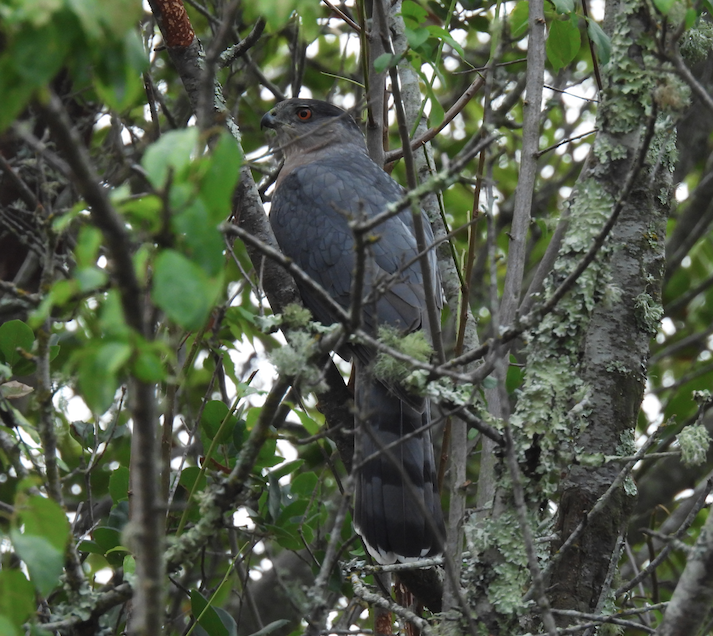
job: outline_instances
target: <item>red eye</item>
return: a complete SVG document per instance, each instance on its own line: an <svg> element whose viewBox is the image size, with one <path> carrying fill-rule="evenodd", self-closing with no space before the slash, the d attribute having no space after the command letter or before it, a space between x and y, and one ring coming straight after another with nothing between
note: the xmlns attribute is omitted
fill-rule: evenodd
<svg viewBox="0 0 713 636"><path fill-rule="evenodd" d="M300 108L296 113L298 119L302 121L307 121L312 118L312 113L311 109L304 107L306 108Z"/></svg>

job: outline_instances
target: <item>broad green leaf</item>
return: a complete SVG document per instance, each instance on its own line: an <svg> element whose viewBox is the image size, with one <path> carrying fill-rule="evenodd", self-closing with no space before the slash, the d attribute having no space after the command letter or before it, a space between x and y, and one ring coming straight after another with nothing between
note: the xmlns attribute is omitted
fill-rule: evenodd
<svg viewBox="0 0 713 636"><path fill-rule="evenodd" d="M2 614L0 614L0 633L4 636L21 636L21 632L18 625L17 627L9 618Z"/></svg>
<svg viewBox="0 0 713 636"><path fill-rule="evenodd" d="M425 21L429 13L420 5L412 0L404 0L401 9L401 13L403 17L409 17L419 24Z"/></svg>
<svg viewBox="0 0 713 636"><path fill-rule="evenodd" d="M430 36L430 32L425 28L420 27L415 29L409 29L408 26L405 30L408 43L411 48L417 49L423 44L427 41Z"/></svg>
<svg viewBox="0 0 713 636"><path fill-rule="evenodd" d="M92 450L96 447L95 428L93 423L82 421L74 421L70 423L69 431L72 436L84 449Z"/></svg>
<svg viewBox="0 0 713 636"><path fill-rule="evenodd" d="M81 359L79 367L79 387L88 406L95 412L102 413L110 407L119 384L118 373L131 356L132 348L127 342L111 341L89 352L85 352Z"/></svg>
<svg viewBox="0 0 713 636"><path fill-rule="evenodd" d="M310 435L315 435L319 432L320 424L316 421L309 415L303 411L297 410L293 411L298 417L300 421L306 430Z"/></svg>
<svg viewBox="0 0 713 636"><path fill-rule="evenodd" d="M588 17L587 22L587 29L589 37L595 46L598 57L601 64L605 65L609 62L611 54L611 40L604 32L597 22Z"/></svg>
<svg viewBox="0 0 713 636"><path fill-rule="evenodd" d="M279 516L282 503L282 494L280 485L278 479L277 480L271 472L268 476L268 482L269 486L268 491L268 509L271 519L277 520Z"/></svg>
<svg viewBox="0 0 713 636"><path fill-rule="evenodd" d="M447 30L442 27L435 25L428 25L427 29L431 35L443 41L448 44L462 56L465 56L465 52L463 48L450 34Z"/></svg>
<svg viewBox="0 0 713 636"><path fill-rule="evenodd" d="M655 7L665 16L667 15L675 3L675 0L653 0Z"/></svg>
<svg viewBox="0 0 713 636"><path fill-rule="evenodd" d="M191 156L195 152L199 136L199 130L195 127L190 127L182 130L170 131L162 135L160 139L148 147L142 159L142 164L147 173L149 181L158 191L165 187L169 174L173 174L174 179L182 179L191 161Z"/></svg>
<svg viewBox="0 0 713 636"><path fill-rule="evenodd" d="M140 349L132 361L131 369L134 376L143 381L149 383L154 383L162 381L167 378L167 371L161 359L157 353L146 347Z"/></svg>
<svg viewBox="0 0 713 636"><path fill-rule="evenodd" d="M581 38L576 19L560 20L556 20L552 22L546 44L546 51L548 59L556 72L571 62L579 51L581 44Z"/></svg>
<svg viewBox="0 0 713 636"><path fill-rule="evenodd" d="M209 213L209 222L214 226L228 218L232 210L232 196L239 177L242 159L239 147L233 136L224 131L213 149L211 155L205 159L208 167L200 179L199 194Z"/></svg>
<svg viewBox="0 0 713 636"><path fill-rule="evenodd" d="M200 467L195 466L189 466L182 470L179 480L179 484L185 488L188 493L192 491L196 485L196 481L200 479L197 486L196 490L203 490L207 483L205 473L201 473Z"/></svg>
<svg viewBox="0 0 713 636"><path fill-rule="evenodd" d="M229 636L229 632L216 611L213 607L208 605L208 601L197 589L193 589L190 594L191 598L191 611L200 626L206 631L209 636Z"/></svg>
<svg viewBox="0 0 713 636"><path fill-rule="evenodd" d="M74 251L77 264L79 268L91 267L95 266L102 241L102 234L100 230L90 225L83 225L80 230L78 235L77 244Z"/></svg>
<svg viewBox="0 0 713 636"><path fill-rule="evenodd" d="M10 534L14 548L21 560L25 562L29 572L31 580L41 596L46 597L59 583L59 578L63 570L64 558L63 551L58 550L53 544L42 536L27 534L22 534L17 530L11 530Z"/></svg>
<svg viewBox="0 0 713 636"><path fill-rule="evenodd" d="M107 292L99 314L99 326L102 333L105 338L112 337L119 339L128 339L131 334L131 330L126 323L123 308L118 290L112 289Z"/></svg>
<svg viewBox="0 0 713 636"><path fill-rule="evenodd" d="M79 26L75 18L70 12L64 10L54 13L51 21L36 29L26 28L18 30L8 46L3 52L11 58L13 69L21 83L36 88L48 82L61 68L73 43L73 39L79 35Z"/></svg>
<svg viewBox="0 0 713 636"><path fill-rule="evenodd" d="M217 400L213 400L206 403L201 419L201 425L209 438L213 440L219 431L222 424L223 426L218 443L222 444L227 442L232 436L233 429L237 423L237 418L234 414L229 416L229 408L221 401ZM223 425L223 421L228 418L224 425Z"/></svg>
<svg viewBox="0 0 713 636"><path fill-rule="evenodd" d="M116 110L124 110L136 104L139 97L143 94L144 88L141 79L141 74L149 64L137 33L129 32L123 37L121 42L117 42L111 47L105 45L99 58L94 65L94 86L101 98L112 108Z"/></svg>
<svg viewBox="0 0 713 636"><path fill-rule="evenodd" d="M99 40L108 36L122 37L126 31L134 26L141 17L141 5L133 0L114 0L107 2L100 0L67 0L69 5L76 14L81 22L85 34L92 39Z"/></svg>
<svg viewBox="0 0 713 636"><path fill-rule="evenodd" d="M103 555L105 551L99 544L94 541L88 540L83 540L77 545L77 549L81 552L88 553Z"/></svg>
<svg viewBox="0 0 713 636"><path fill-rule="evenodd" d="M529 2L526 0L522 0L516 4L510 15L510 28L512 37L516 39L521 37L527 32L529 15Z"/></svg>
<svg viewBox="0 0 713 636"><path fill-rule="evenodd" d="M312 496L316 489L318 484L318 478L316 474L312 472L302 473L294 478L290 484L290 491L292 494L308 498Z"/></svg>
<svg viewBox="0 0 713 636"><path fill-rule="evenodd" d="M126 466L121 466L113 471L109 479L109 492L114 503L118 503L119 501L128 499L129 481L129 470Z"/></svg>
<svg viewBox="0 0 713 636"><path fill-rule="evenodd" d="M202 199L196 198L178 214L173 217L172 222L173 229L180 234L188 247L187 252L192 261L200 266L208 276L215 276L220 272L224 265L223 251L225 246L222 235L217 227L217 223L211 220L208 209L204 204ZM225 206L226 216L229 208Z"/></svg>
<svg viewBox="0 0 713 636"><path fill-rule="evenodd" d="M201 328L207 321L220 288L216 282L208 278L203 270L180 253L172 250L165 250L156 258L152 294L153 300L171 319L186 330L196 330Z"/></svg>
<svg viewBox="0 0 713 636"><path fill-rule="evenodd" d="M690 8L686 11L685 18L685 27L688 31L695 23L697 18L697 14L696 9Z"/></svg>
<svg viewBox="0 0 713 636"><path fill-rule="evenodd" d="M62 8L64 4L63 0L25 0L22 2L8 3L9 6L5 7L3 13L3 17L7 24L18 24L23 22L27 22L35 27L40 27L49 22L55 12Z"/></svg>
<svg viewBox="0 0 713 636"><path fill-rule="evenodd" d="M376 58L373 63L373 66L376 72L379 73L385 72L387 69L394 65L398 62L397 56L388 53L384 53Z"/></svg>
<svg viewBox="0 0 713 636"><path fill-rule="evenodd" d="M62 509L54 500L37 495L29 497L26 501L18 503L18 516L24 527L24 535L32 535L41 537L48 541L58 552L63 553L66 547L70 534L70 527L66 515Z"/></svg>
<svg viewBox="0 0 713 636"><path fill-rule="evenodd" d="M75 273L75 278L78 284L79 290L82 292L86 292L94 290L106 285L108 278L107 272L97 267L88 267L86 268L78 269Z"/></svg>
<svg viewBox="0 0 713 636"><path fill-rule="evenodd" d="M2 569L0 573L0 615L11 625L18 628L32 615L36 608L34 588L21 571L14 569ZM0 623L0 634L5 634L2 623Z"/></svg>
<svg viewBox="0 0 713 636"><path fill-rule="evenodd" d="M298 459L290 462L287 462L275 470L271 471L278 479L286 475L294 472L300 468L306 461L302 459Z"/></svg>
<svg viewBox="0 0 713 636"><path fill-rule="evenodd" d="M569 14L573 12L575 8L574 4L574 0L551 0L554 6L558 13L563 14Z"/></svg>
<svg viewBox="0 0 713 636"><path fill-rule="evenodd" d="M4 357L5 362L12 366L17 362L25 359L16 349L21 349L29 352L32 348L34 341L34 335L32 329L22 321L18 320L11 320L0 325L0 352Z"/></svg>

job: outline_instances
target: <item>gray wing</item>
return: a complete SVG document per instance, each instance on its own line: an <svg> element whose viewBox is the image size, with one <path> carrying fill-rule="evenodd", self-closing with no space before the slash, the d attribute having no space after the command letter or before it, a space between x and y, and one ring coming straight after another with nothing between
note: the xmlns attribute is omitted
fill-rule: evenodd
<svg viewBox="0 0 713 636"><path fill-rule="evenodd" d="M384 211L388 204L401 198L403 189L362 153L335 153L327 158L297 168L283 180L273 199L269 220L283 252L325 289L345 309L349 306L352 277L355 265L354 240L347 221L361 214L372 217ZM386 291L374 302L365 302L363 316L365 327L374 333L377 324L388 324L408 333L425 325L425 298L420 265L415 259L417 251L410 212L405 211L382 224L373 232L381 238L370 245L365 272L364 298L368 298L377 283L387 277L393 277ZM300 286L303 300L319 321L329 325L335 318L322 300L308 288ZM432 267L436 282L435 255L432 255ZM426 222L427 238L432 239L430 227Z"/></svg>

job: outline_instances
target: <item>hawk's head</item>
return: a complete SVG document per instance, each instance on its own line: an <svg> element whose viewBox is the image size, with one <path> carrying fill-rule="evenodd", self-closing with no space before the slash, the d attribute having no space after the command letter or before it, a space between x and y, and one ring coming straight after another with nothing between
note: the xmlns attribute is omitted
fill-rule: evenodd
<svg viewBox="0 0 713 636"><path fill-rule="evenodd" d="M359 127L348 112L327 102L319 100L294 98L280 102L270 111L263 116L260 127L273 129L276 133L277 143L287 159L292 155L316 151L337 145L357 144L360 150L365 148L364 137Z"/></svg>

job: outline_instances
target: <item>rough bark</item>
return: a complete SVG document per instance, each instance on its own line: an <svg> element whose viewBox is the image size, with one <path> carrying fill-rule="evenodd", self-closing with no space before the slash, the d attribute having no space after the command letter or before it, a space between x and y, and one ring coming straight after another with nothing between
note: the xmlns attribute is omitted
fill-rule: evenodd
<svg viewBox="0 0 713 636"><path fill-rule="evenodd" d="M595 263L591 265L560 305L561 311L542 323L527 358L560 365L547 370L542 366L539 379L537 362L528 373L529 389L539 393L542 407L553 399L560 409L560 416L543 418L546 426L539 434L549 434L558 428L565 432L556 449L542 448L543 457L554 450L566 456L567 437L571 436L573 457L559 488L561 495L557 521L561 542L554 546L556 550L580 524L586 524L577 542L556 562L550 573L552 606L583 611L598 611L606 591L611 561L633 505L633 484L621 489L606 501L602 512L591 516L587 514L616 478L621 468L618 463L581 462L575 459L625 453L632 447L634 428L644 390L649 343L661 316L660 298L663 273L665 225L671 194L671 159L674 140L661 116L655 134L653 128L653 27L643 3L608 2L606 11L613 17L612 52L597 123L600 130L587 168L580 178L571 203L571 220L552 278L562 277L589 247L591 236L621 201L621 211ZM638 91L625 93L635 80L640 80Z"/></svg>

